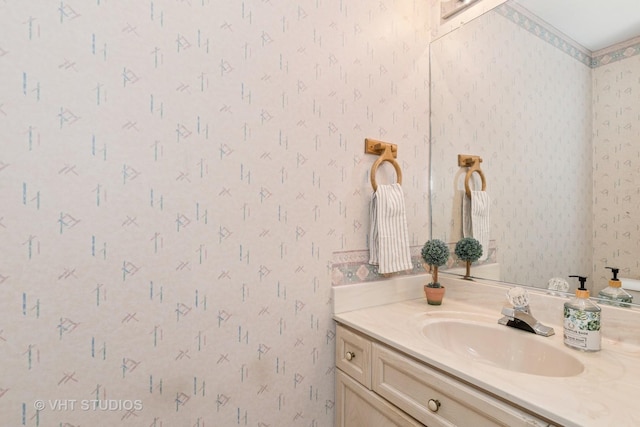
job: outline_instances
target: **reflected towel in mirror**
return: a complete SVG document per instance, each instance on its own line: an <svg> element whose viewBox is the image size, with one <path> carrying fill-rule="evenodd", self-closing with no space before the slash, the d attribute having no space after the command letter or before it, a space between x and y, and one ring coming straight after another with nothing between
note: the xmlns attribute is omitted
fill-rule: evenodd
<svg viewBox="0 0 640 427"><path fill-rule="evenodd" d="M483 249L482 255L478 261L483 261L487 259L488 255L490 232L489 217L490 199L487 191L471 191L471 198L467 197L463 197L463 204L462 208L463 220L463 237L472 237L479 241Z"/></svg>
<svg viewBox="0 0 640 427"><path fill-rule="evenodd" d="M388 185L379 185L377 189L372 196L370 207L370 232L369 236L370 252L370 264L379 266L378 272L384 274L407 270L412 268L409 243L404 196L401 185L396 183Z"/></svg>

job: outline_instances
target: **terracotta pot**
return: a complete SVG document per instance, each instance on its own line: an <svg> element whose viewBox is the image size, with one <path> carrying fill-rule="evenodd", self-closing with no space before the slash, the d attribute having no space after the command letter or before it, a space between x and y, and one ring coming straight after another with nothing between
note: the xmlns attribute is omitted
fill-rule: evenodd
<svg viewBox="0 0 640 427"><path fill-rule="evenodd" d="M433 305L441 305L445 292L445 287L435 288L429 287L425 284L424 289L425 295L427 299L428 304Z"/></svg>

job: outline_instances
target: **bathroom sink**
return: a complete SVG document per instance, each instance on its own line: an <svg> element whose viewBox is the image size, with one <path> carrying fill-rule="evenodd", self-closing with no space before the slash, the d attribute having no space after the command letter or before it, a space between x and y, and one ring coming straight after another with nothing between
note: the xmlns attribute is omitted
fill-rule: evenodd
<svg viewBox="0 0 640 427"><path fill-rule="evenodd" d="M544 341L550 339L527 332L495 324L481 322L465 319L446 318L430 320L423 327L423 335L429 340L440 347L457 355L465 357L503 369L523 373L541 376L556 377L568 377L578 375L584 370L584 366L576 357Z"/></svg>

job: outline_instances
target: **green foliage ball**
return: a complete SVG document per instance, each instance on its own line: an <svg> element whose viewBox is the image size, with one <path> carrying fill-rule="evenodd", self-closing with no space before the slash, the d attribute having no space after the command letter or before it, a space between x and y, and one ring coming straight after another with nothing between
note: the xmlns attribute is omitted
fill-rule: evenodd
<svg viewBox="0 0 640 427"><path fill-rule="evenodd" d="M467 237L460 240L456 243L455 250L455 254L460 260L474 262L478 260L482 256L483 252L482 246L479 241L471 237Z"/></svg>
<svg viewBox="0 0 640 427"><path fill-rule="evenodd" d="M426 242L423 247L421 251L422 259L429 265L438 267L445 264L449 258L450 252L448 246L442 241L438 239L433 239Z"/></svg>

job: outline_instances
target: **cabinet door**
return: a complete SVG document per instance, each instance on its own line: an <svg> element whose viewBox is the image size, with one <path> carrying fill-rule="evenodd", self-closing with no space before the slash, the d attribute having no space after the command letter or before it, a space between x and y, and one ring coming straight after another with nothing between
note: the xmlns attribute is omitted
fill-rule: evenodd
<svg viewBox="0 0 640 427"><path fill-rule="evenodd" d="M371 342L367 339L338 324L336 328L336 366L368 388L371 389Z"/></svg>
<svg viewBox="0 0 640 427"><path fill-rule="evenodd" d="M500 426L509 427L548 427L547 423L500 400L464 384L410 358L378 344L372 344L372 388L376 393L419 421L431 427L471 426L478 427Z"/></svg>
<svg viewBox="0 0 640 427"><path fill-rule="evenodd" d="M422 425L367 389L338 369L336 373L336 427L418 427Z"/></svg>

